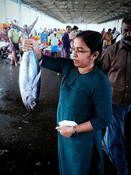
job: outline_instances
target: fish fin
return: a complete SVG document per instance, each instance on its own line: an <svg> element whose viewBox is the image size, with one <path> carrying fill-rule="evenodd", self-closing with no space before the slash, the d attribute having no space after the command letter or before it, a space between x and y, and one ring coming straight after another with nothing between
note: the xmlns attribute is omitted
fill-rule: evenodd
<svg viewBox="0 0 131 175"><path fill-rule="evenodd" d="M22 33L26 33L25 29L17 25L12 22L11 21L11 25L14 27L15 27L21 31Z"/></svg>
<svg viewBox="0 0 131 175"><path fill-rule="evenodd" d="M28 35L30 33L36 23L38 19L38 16L35 21L29 26L27 30L28 30Z"/></svg>
<svg viewBox="0 0 131 175"><path fill-rule="evenodd" d="M35 78L32 85L32 88L33 90L39 80L41 75L41 69L38 74Z"/></svg>
<svg viewBox="0 0 131 175"><path fill-rule="evenodd" d="M23 33L28 34L28 37L30 33L36 23L38 19L38 16L35 21L28 27L26 28L28 29L25 29L17 25L12 22L11 21L12 26L16 27L18 29Z"/></svg>

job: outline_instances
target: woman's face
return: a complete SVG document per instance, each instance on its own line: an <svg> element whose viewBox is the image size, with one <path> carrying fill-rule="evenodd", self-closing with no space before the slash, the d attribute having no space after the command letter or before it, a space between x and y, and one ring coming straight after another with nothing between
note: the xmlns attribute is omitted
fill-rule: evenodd
<svg viewBox="0 0 131 175"><path fill-rule="evenodd" d="M91 67L93 65L94 67L94 61L91 54L91 51L87 46L83 40L79 37L75 39L74 42L74 46L72 54L73 58L74 64L76 67L81 68Z"/></svg>

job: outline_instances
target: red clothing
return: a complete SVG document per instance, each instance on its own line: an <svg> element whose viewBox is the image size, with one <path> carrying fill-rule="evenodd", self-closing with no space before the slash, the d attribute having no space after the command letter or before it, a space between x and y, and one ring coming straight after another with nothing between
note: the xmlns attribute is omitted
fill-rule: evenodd
<svg viewBox="0 0 131 175"><path fill-rule="evenodd" d="M0 41L2 41L9 42L8 33L6 34L3 32L1 32L0 35Z"/></svg>

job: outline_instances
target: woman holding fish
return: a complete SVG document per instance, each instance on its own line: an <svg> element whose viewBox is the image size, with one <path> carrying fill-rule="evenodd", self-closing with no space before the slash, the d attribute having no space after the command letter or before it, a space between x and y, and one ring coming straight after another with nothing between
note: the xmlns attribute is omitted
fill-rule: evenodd
<svg viewBox="0 0 131 175"><path fill-rule="evenodd" d="M47 56L42 54L38 48L37 44L34 40L30 39L26 39L23 46L23 51L25 52L29 50L33 47L35 53L38 60L42 62L41 67L47 68L56 72L62 73L62 81L61 83L59 100L57 112L57 124L63 120L72 121L76 122L76 125L72 125L68 124L55 127L58 131L58 143L59 163L60 175L87 175L92 174L96 175L98 174L103 175L104 173L103 157L102 148L102 140L101 129L109 125L112 119L112 105L111 86L107 78L104 74L99 68L97 59L101 56L103 42L101 34L97 32L93 31L85 31L78 34L74 41L74 46L72 50L73 59L61 58L56 58Z"/></svg>

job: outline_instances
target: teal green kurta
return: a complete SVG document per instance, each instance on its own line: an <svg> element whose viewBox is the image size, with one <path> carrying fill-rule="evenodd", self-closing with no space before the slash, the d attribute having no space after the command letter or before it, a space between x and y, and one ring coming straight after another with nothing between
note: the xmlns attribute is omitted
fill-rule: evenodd
<svg viewBox="0 0 131 175"><path fill-rule="evenodd" d="M99 167L98 167L100 175L104 174L103 158L102 147L102 142L101 129L107 126L111 122L112 116L112 105L111 90L111 86L107 78L102 71L95 67L95 69L90 72L85 74L81 74L78 72L78 68L74 66L73 60L69 59L61 58L53 58L46 56L41 57L43 60L42 67L48 68L57 72L62 73L62 80L60 89L60 93L57 114L57 123L63 120L69 120L74 121L79 124L90 121L92 125L95 130L94 131L81 133L77 135L74 135L68 138L64 137L58 133L58 145L59 161L60 175L88 175L89 173L90 166L92 155L94 144L99 152L98 156L100 156Z"/></svg>

